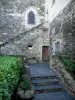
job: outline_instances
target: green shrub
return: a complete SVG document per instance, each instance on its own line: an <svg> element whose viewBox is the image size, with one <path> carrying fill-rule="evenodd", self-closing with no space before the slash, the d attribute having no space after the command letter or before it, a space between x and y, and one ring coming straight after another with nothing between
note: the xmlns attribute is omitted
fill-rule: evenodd
<svg viewBox="0 0 75 100"><path fill-rule="evenodd" d="M67 66L67 70L71 71L75 71L75 61L73 61L73 60L70 56L66 55L61 55L63 54L59 55L58 56L61 61L62 61L65 66Z"/></svg>
<svg viewBox="0 0 75 100"><path fill-rule="evenodd" d="M20 76L20 67L19 62L21 62L21 58L17 57L13 57L5 56L7 57L4 56L2 57L0 57L0 97L2 94L2 100L10 100L11 96L13 93L14 88L18 85L18 83Z"/></svg>
<svg viewBox="0 0 75 100"><path fill-rule="evenodd" d="M26 74L22 76L20 86L19 84L19 88L20 88L25 91L26 90L30 90L31 88L32 83L31 82L29 75L26 75Z"/></svg>

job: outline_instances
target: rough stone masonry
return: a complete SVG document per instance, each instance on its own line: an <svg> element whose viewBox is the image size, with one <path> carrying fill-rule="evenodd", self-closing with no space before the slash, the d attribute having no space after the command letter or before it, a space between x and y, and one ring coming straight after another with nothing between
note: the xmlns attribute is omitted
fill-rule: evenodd
<svg viewBox="0 0 75 100"><path fill-rule="evenodd" d="M52 21L51 26L51 33L53 45L54 45L55 42L56 44L56 40L59 40L61 44L61 48L60 48L63 53L67 53L69 55L74 59L75 59L75 1L73 0L59 13L59 15Z"/></svg>
<svg viewBox="0 0 75 100"><path fill-rule="evenodd" d="M42 56L40 54L41 52L40 46L41 42L41 30L38 26L41 24L44 17L43 18L44 14L44 7L41 5L44 4L44 0L16 0L0 0L0 45L3 45L0 48L1 54L4 55L21 55L30 56L35 56L39 58ZM35 25L26 25L24 24L27 23L27 20L25 19L26 11L28 15L28 13L29 9L33 10L33 11L35 15L35 17L38 21L38 23L33 24ZM32 54L30 52L28 48L28 44L30 44L30 42L33 46L34 50ZM29 30L32 29L31 31ZM38 51L37 49L38 47ZM34 28L35 27L37 28ZM11 42L12 41L14 42ZM33 54L34 52L34 55Z"/></svg>

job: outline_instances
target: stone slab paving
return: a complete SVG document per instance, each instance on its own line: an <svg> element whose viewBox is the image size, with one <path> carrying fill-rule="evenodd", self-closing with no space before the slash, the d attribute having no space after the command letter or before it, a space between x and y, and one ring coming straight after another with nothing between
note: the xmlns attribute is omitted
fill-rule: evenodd
<svg viewBox="0 0 75 100"><path fill-rule="evenodd" d="M31 64L30 67L30 73L31 75L36 77L37 76L43 75L41 76L46 75L57 75L57 74L50 71L50 67L49 63L45 63L41 64Z"/></svg>
<svg viewBox="0 0 75 100"><path fill-rule="evenodd" d="M32 99L35 100L75 100L75 98L74 98L66 92L62 92L64 91L60 92L56 92L50 93L45 93L35 94L34 98ZM34 76L37 77L35 76L40 76L43 75L41 76L45 75L49 75L47 74L52 75L57 75L57 74L51 71L50 72L50 67L49 63L45 63L41 64L35 64L29 65L30 69L30 75L34 77Z"/></svg>

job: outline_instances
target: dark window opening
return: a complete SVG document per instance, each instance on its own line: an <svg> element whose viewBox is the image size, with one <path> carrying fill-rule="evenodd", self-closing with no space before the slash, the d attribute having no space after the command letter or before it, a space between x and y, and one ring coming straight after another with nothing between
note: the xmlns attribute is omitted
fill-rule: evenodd
<svg viewBox="0 0 75 100"><path fill-rule="evenodd" d="M28 15L28 24L35 24L35 16L33 11L30 11Z"/></svg>
<svg viewBox="0 0 75 100"><path fill-rule="evenodd" d="M28 47L32 47L32 45L28 45Z"/></svg>
<svg viewBox="0 0 75 100"><path fill-rule="evenodd" d="M32 44L29 44L28 47L28 49L32 49Z"/></svg>

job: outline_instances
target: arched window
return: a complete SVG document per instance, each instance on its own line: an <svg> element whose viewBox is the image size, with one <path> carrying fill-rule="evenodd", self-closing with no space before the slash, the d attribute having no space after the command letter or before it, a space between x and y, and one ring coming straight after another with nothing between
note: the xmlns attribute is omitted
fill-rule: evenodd
<svg viewBox="0 0 75 100"><path fill-rule="evenodd" d="M28 24L35 24L35 16L33 11L30 11L28 15Z"/></svg>

